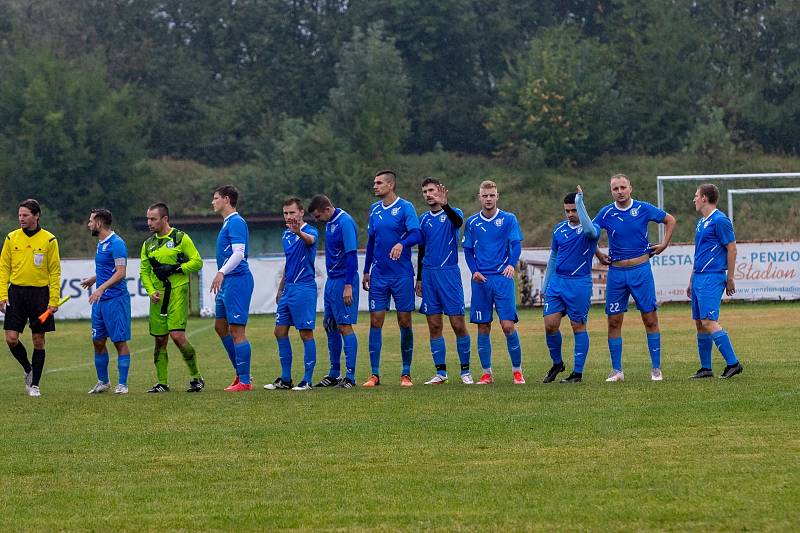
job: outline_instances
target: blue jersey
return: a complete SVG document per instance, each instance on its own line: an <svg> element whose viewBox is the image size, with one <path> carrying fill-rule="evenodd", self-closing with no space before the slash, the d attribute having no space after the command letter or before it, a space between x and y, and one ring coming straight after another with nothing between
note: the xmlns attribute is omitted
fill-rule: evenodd
<svg viewBox="0 0 800 533"><path fill-rule="evenodd" d="M434 269L458 265L458 255L459 229L455 227L443 209L435 213L429 211L421 215L419 220L422 237L422 245L426 248L422 263L424 268L430 268ZM463 219L463 212L457 208L452 209Z"/></svg>
<svg viewBox="0 0 800 533"><path fill-rule="evenodd" d="M571 277L583 277L591 275L593 257L599 240L600 228L595 224L597 231L598 238L593 239L585 233L581 224L573 226L566 220L554 226L550 250L557 253L555 271L559 275Z"/></svg>
<svg viewBox="0 0 800 533"><path fill-rule="evenodd" d="M346 212L337 207L325 228L325 246L326 268L330 279L346 278L346 254L357 250L357 229L353 218Z"/></svg>
<svg viewBox="0 0 800 533"><path fill-rule="evenodd" d="M113 231L110 235L98 243L95 259L96 287L98 287L107 281L114 275L117 265L127 265L127 250L124 240ZM128 297L127 283L124 278L107 289L106 288L100 300L106 300L124 295Z"/></svg>
<svg viewBox="0 0 800 533"><path fill-rule="evenodd" d="M484 275L500 274L510 264L511 250L511 244L515 242L521 242L523 238L519 224L514 214L498 209L494 216L486 219L481 212L471 216L467 219L463 239L463 249L468 250L474 250L475 261L479 272Z"/></svg>
<svg viewBox="0 0 800 533"><path fill-rule="evenodd" d="M414 272L411 260L411 246L405 246L398 260L392 260L389 255L391 249L409 234L412 229L419 229L419 222L415 209L411 203L399 197L387 207L381 201L374 203L371 207L367 229L369 237L374 237L374 251L371 272L372 276L398 277L413 276Z"/></svg>
<svg viewBox="0 0 800 533"><path fill-rule="evenodd" d="M245 221L238 212L234 212L225 218L216 242L216 253L217 269L221 268L233 254L232 245L237 244L245 244L244 259L227 275L239 275L250 271L247 261L249 253L249 234L247 225Z"/></svg>
<svg viewBox="0 0 800 533"><path fill-rule="evenodd" d="M729 218L719 210L715 210L708 217L699 219L696 226L695 242L694 273L726 272L727 268L727 245L735 240L733 225Z"/></svg>
<svg viewBox="0 0 800 533"><path fill-rule="evenodd" d="M300 229L303 233L313 236L314 241L311 245L307 245L301 237L288 229L285 230L282 237L282 241L284 252L286 259L284 274L285 283L297 283L314 282L315 278L315 267L314 263L318 239L318 231L310 225L304 223Z"/></svg>
<svg viewBox="0 0 800 533"><path fill-rule="evenodd" d="M617 207L615 202L602 208L592 221L600 227L606 230L609 243L609 254L612 261L617 261L639 257L650 252L650 245L648 239L648 223L651 221L660 223L664 221L667 213L649 203L635 200L631 200L631 205L625 209Z"/></svg>

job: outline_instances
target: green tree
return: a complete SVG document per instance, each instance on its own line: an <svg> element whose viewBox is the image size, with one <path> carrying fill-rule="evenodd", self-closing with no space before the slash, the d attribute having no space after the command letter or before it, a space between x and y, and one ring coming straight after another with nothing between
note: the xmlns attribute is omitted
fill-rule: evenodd
<svg viewBox="0 0 800 533"><path fill-rule="evenodd" d="M566 26L544 30L528 44L527 49L510 61L507 74L499 81L497 105L490 109L486 127L504 152L516 155L532 150L541 150L547 163L556 164L569 160L583 163L606 151L613 151L615 141L621 137L620 116L621 104L607 48L594 39L582 37L576 28Z"/></svg>
<svg viewBox="0 0 800 533"><path fill-rule="evenodd" d="M399 153L409 130L409 122L407 117L409 85L399 53L395 47L393 39L385 35L381 24L371 24L365 32L356 27L351 41L343 46L340 62L336 66L337 85L330 93L329 109L327 115L334 132L349 144L350 148L364 160L378 165Z"/></svg>
<svg viewBox="0 0 800 533"><path fill-rule="evenodd" d="M103 62L94 56L78 61L65 61L45 52L19 52L13 59L6 58L0 62L0 178L6 197L15 198L36 197L67 221L82 221L91 208L101 205L108 206L124 218L132 206L128 180L138 172L137 163L144 155L140 123L128 89L114 90L109 87Z"/></svg>

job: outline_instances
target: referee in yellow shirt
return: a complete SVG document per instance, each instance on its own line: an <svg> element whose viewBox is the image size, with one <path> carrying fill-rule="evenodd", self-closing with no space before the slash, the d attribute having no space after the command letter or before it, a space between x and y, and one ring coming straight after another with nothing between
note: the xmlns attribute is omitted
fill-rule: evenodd
<svg viewBox="0 0 800 533"><path fill-rule="evenodd" d="M18 216L20 228L9 233L4 241L0 258L0 312L5 314L4 325L5 339L13 356L19 361L25 372L25 383L29 396L40 397L39 384L45 363L45 332L56 330L52 314L42 325L37 317L50 307L55 313L60 297L60 261L58 244L54 235L39 226L41 210L38 200L28 199L19 204ZM26 324L30 323L34 348L31 361L29 361L27 351L19 338Z"/></svg>

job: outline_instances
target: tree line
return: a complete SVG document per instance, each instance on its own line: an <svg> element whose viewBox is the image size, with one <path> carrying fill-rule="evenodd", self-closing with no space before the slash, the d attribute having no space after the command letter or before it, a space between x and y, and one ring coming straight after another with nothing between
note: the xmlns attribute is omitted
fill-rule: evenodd
<svg viewBox="0 0 800 533"><path fill-rule="evenodd" d="M354 185L378 166L391 165L398 154L443 151L499 157L532 167L588 164L603 154L663 154L685 151L719 158L739 150L795 154L800 150L800 15L796 2L772 0L663 1L591 0L179 0L0 0L0 192L6 197L39 196L66 221L78 221L98 202L124 206L154 179L146 160L156 158L193 160L211 167L230 167L253 196L266 205L287 192L308 196L322 188L342 197L345 205L363 201L369 194Z"/></svg>

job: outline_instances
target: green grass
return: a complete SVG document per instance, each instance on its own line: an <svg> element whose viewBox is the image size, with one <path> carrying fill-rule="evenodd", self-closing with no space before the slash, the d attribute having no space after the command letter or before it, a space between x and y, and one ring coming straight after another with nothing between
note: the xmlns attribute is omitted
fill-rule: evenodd
<svg viewBox="0 0 800 533"><path fill-rule="evenodd" d="M255 316L248 328L253 345L257 391L237 395L220 391L233 375L208 319L193 319L189 327L209 389L196 396L181 392L188 376L176 350L172 349L172 393L155 396L142 392L155 381L145 321L135 320L130 396L86 396L94 380L88 322L58 322L59 331L48 337L48 359L40 400L24 396L20 369L10 356L0 357L0 495L1 530L252 530L272 528L326 529L739 530L792 530L800 523L800 397L796 346L800 345L800 304L728 304L722 313L746 372L732 380L687 381L686 377L698 367L693 328L686 305L670 305L661 309L665 382L650 383L644 331L636 313L629 313L625 330L626 383L604 384L609 367L601 309L593 309L590 324L592 345L583 385L540 384L549 365L539 311L522 311L520 326L528 386L512 386L504 340L494 336L496 385L468 388L457 383L434 388L421 385L433 372L423 318L415 316L415 386L410 391L399 388L399 338L392 316L385 327L384 384L376 390L316 390L306 393L264 391L261 386L279 373L271 317ZM359 382L367 376L366 316L357 327L360 341ZM327 370L327 351L322 340L317 379ZM453 338L447 336L452 376L457 375ZM565 354L571 353L571 334L564 328ZM716 371L724 364L715 350Z"/></svg>

